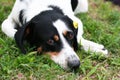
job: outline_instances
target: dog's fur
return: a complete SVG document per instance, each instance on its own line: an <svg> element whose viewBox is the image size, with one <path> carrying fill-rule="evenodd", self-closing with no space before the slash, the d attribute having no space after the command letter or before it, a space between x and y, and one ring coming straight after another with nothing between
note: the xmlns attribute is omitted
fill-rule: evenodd
<svg viewBox="0 0 120 80"><path fill-rule="evenodd" d="M76 13L83 12L87 12L88 10L88 1L86 0L16 0L16 2L12 10L12 11L8 17L2 24L2 31L8 36L12 38L15 38L16 43L23 53L26 53L24 41L28 41L26 42L30 44L30 47L33 47L34 45L35 49L33 50L37 50L39 53L44 52L50 55L52 60L56 63L60 65L62 68L67 69L75 69L79 67L80 63L79 57L77 56L75 51L78 50L78 43L81 43L81 45L85 51L97 52L105 54L108 54L108 52L104 47L104 46L85 39L82 37L83 33L83 27L82 23L75 15Z"/></svg>

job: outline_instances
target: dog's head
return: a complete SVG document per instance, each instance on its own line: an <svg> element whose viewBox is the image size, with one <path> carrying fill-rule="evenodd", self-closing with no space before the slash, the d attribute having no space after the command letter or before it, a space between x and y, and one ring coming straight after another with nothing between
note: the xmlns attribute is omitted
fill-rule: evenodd
<svg viewBox="0 0 120 80"><path fill-rule="evenodd" d="M75 51L78 49L78 45L76 36L77 34L77 23L76 23L69 18L70 17L64 16L57 20L53 21L44 17L38 17L38 16L34 18L31 21L24 25L19 29L18 30L15 35L15 39L17 44L23 53L26 53L26 51L24 47L25 44L24 43L25 39L31 46L35 46L36 49L40 54L41 52L46 53L50 55L52 60L56 63L60 65L62 68L67 69L74 69L78 68L80 64L79 57L77 56Z"/></svg>

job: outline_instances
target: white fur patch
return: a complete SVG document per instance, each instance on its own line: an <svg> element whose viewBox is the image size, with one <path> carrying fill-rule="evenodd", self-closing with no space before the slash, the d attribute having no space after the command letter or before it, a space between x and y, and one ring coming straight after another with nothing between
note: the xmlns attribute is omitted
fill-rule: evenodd
<svg viewBox="0 0 120 80"><path fill-rule="evenodd" d="M78 0L78 5L76 9L75 10L75 14L82 12L87 12L88 10L88 0Z"/></svg>

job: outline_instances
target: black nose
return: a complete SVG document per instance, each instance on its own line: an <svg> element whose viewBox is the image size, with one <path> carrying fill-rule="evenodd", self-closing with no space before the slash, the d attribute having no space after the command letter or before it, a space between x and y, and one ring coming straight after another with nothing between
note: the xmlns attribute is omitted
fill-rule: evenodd
<svg viewBox="0 0 120 80"><path fill-rule="evenodd" d="M71 60L73 61L68 61L68 65L70 69L74 70L78 69L80 65L80 61L78 60Z"/></svg>

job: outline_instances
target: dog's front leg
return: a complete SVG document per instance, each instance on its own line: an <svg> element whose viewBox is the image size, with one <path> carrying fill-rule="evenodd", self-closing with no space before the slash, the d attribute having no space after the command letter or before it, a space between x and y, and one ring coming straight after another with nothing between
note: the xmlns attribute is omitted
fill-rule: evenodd
<svg viewBox="0 0 120 80"><path fill-rule="evenodd" d="M93 52L97 53L101 53L105 55L109 54L108 53L108 50L106 49L105 48L103 45L90 41L83 38L81 40L81 44L84 50L87 52L89 51L95 53Z"/></svg>
<svg viewBox="0 0 120 80"><path fill-rule="evenodd" d="M8 37L13 38L14 38L14 36L17 31L15 28L15 24L13 20L11 18L7 18L9 19L4 20L2 24L2 30Z"/></svg>

